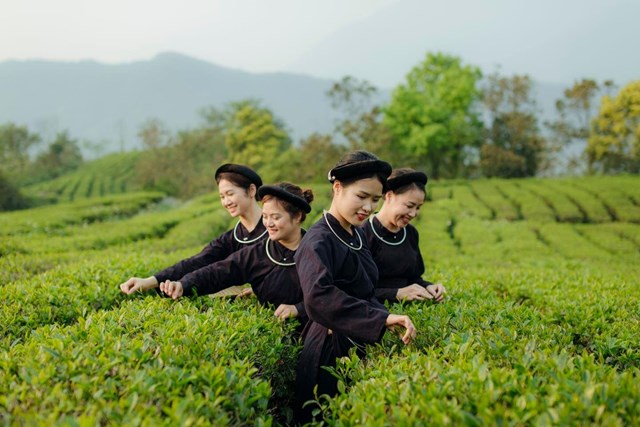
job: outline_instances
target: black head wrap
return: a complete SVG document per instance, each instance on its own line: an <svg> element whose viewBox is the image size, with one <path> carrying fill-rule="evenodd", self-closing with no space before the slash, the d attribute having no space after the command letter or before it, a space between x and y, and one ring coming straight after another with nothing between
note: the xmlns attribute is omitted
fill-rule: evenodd
<svg viewBox="0 0 640 427"><path fill-rule="evenodd" d="M380 174L387 178L391 173L392 169L389 163L381 160L364 160L335 167L328 172L328 180L333 183L336 180L343 180L356 178L362 176L373 174Z"/></svg>
<svg viewBox="0 0 640 427"><path fill-rule="evenodd" d="M425 173L416 171L404 174L391 178L387 180L387 189L390 191L394 191L406 185L413 183L420 183L426 186L428 178Z"/></svg>
<svg viewBox="0 0 640 427"><path fill-rule="evenodd" d="M235 173L243 176L250 180L258 188L262 186L262 180L258 174L255 171L248 167L243 165L227 163L222 165L216 170L215 175L216 181L220 174L225 173Z"/></svg>
<svg viewBox="0 0 640 427"><path fill-rule="evenodd" d="M311 207L309 203L303 198L290 192L283 188L279 186L275 185L266 185L260 187L258 191L258 195L261 200L264 196L269 195L273 196L290 203L300 209L306 213L311 212Z"/></svg>

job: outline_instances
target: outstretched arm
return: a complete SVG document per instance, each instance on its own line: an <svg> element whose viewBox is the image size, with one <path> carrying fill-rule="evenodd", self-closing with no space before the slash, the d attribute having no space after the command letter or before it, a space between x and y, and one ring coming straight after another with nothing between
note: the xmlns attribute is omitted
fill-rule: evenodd
<svg viewBox="0 0 640 427"><path fill-rule="evenodd" d="M130 277L127 281L119 285L122 292L129 295L135 292L140 292L144 291L158 287L158 282L154 276L151 276L147 278Z"/></svg>

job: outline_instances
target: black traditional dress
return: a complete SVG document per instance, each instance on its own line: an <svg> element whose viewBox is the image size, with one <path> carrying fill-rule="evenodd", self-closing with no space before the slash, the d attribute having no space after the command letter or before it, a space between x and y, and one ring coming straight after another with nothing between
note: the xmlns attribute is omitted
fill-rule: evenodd
<svg viewBox="0 0 640 427"><path fill-rule="evenodd" d="M194 292L198 295L212 294L232 286L236 286L249 283L260 303L264 305L271 304L277 307L281 304L295 305L301 323L305 324L307 318L303 301L303 297L294 260L295 251L290 250L279 243L268 239L262 243L249 246L235 252L225 259L206 266L187 274L179 280L183 287L183 295L188 296Z"/></svg>
<svg viewBox="0 0 640 427"><path fill-rule="evenodd" d="M390 232L374 215L362 227L368 245L379 272L379 278L376 284L375 294L378 299L393 302L398 302L396 297L398 289L411 285L415 283L424 287L433 284L421 278L425 271L425 267L419 248L419 235L415 227L409 224L397 233Z"/></svg>
<svg viewBox="0 0 640 427"><path fill-rule="evenodd" d="M224 233L212 241L203 248L201 252L191 257L178 262L174 265L154 274L158 282L161 283L167 280L178 281L185 275L215 262L223 260L233 253L247 246L262 242L268 237L266 227L263 225L262 218L250 233L239 221L233 229Z"/></svg>
<svg viewBox="0 0 640 427"><path fill-rule="evenodd" d="M309 410L301 410L301 404L314 398L313 387L318 384L318 396L324 394L335 394L337 381L321 366L335 366L336 358L348 355L349 349L357 346L362 355L363 345L378 342L386 330L387 310L374 296L374 286L378 277L377 268L362 236L362 231L352 228L353 235L347 232L331 214L327 214L309 229L296 252L295 259L309 322L303 333L304 343L298 366L296 383L298 404L298 421L303 422L310 418Z"/></svg>

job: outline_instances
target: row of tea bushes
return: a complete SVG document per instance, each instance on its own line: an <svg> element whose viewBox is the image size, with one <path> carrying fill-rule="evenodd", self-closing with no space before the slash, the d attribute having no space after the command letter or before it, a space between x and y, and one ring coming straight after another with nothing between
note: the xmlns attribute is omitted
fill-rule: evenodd
<svg viewBox="0 0 640 427"><path fill-rule="evenodd" d="M10 424L153 425L273 425L274 410L269 404L276 386L283 390L291 384L298 345L291 337L293 322L283 323L276 320L270 311L250 302L229 302L221 299L199 298L178 301L152 297L133 299L112 310L86 314L72 326L55 325L38 329L26 340L0 352L0 422Z"/></svg>
<svg viewBox="0 0 640 427"><path fill-rule="evenodd" d="M417 304L395 305L394 311L407 313L415 322L419 332L415 343L405 348L397 336L387 333L381 345L370 348L366 360L360 362L355 355L342 359L334 372L340 377L343 393L332 399L319 399L327 425L345 426L366 425L588 425L637 425L640 421L640 317L640 291L631 275L638 270L623 271L614 275L598 273L586 274L584 270L546 271L527 269L519 271L480 269L472 273L457 269L446 269L436 273L451 290L446 305Z"/></svg>
<svg viewBox="0 0 640 427"><path fill-rule="evenodd" d="M136 214L146 207L161 200L165 195L157 192L144 192L140 193L131 193L66 203L20 211L0 213L0 236L15 236L39 234L54 234L59 232L70 225L89 224L110 219L119 219L128 217Z"/></svg>

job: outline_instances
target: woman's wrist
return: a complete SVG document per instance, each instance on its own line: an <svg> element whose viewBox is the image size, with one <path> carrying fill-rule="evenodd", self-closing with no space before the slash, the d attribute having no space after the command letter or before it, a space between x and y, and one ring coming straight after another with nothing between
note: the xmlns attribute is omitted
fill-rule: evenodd
<svg viewBox="0 0 640 427"><path fill-rule="evenodd" d="M145 290L156 288L159 286L159 283L156 277L155 276L151 276L145 279Z"/></svg>

